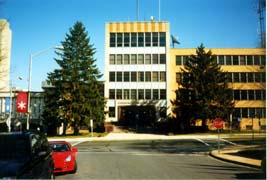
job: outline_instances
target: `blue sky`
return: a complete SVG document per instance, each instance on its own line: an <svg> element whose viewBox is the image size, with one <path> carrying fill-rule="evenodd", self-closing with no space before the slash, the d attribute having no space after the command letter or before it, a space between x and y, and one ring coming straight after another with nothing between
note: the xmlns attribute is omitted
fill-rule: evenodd
<svg viewBox="0 0 267 180"><path fill-rule="evenodd" d="M97 61L97 65L101 72L104 73L104 35L106 22L125 21L136 21L136 0L0 0L5 3L0 4L0 18L8 19L12 30L11 74L13 84L27 90L29 56L49 47L60 45L65 38L66 34L76 21L81 21L85 26L91 41L97 51L95 55ZM258 46L259 38L259 25L258 16L256 10L257 5L256 0L160 0L160 20L170 22L171 33L180 39L181 44L176 48L195 48L202 43L208 48L253 48ZM48 72L52 72L58 66L53 59L55 56L53 49L43 54L34 58L32 66L32 84L31 89L37 91L41 90L41 82L45 80ZM139 8L139 21L148 21L152 15L157 21L159 17L158 9L159 0L138 0ZM19 75L24 80L18 80Z"/></svg>

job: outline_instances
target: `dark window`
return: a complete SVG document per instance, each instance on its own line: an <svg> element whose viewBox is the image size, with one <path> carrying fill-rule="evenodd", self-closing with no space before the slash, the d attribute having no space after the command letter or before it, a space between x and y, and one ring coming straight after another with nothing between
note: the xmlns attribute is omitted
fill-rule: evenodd
<svg viewBox="0 0 267 180"><path fill-rule="evenodd" d="M240 90L234 90L234 100L240 100Z"/></svg>
<svg viewBox="0 0 267 180"><path fill-rule="evenodd" d="M145 92L145 99L151 99L151 90L150 89L146 89Z"/></svg>
<svg viewBox="0 0 267 180"><path fill-rule="evenodd" d="M115 89L110 89L109 92L109 99L115 99Z"/></svg>
<svg viewBox="0 0 267 180"><path fill-rule="evenodd" d="M176 83L181 83L182 73L176 73Z"/></svg>
<svg viewBox="0 0 267 180"><path fill-rule="evenodd" d="M137 33L131 33L131 47L136 47L137 45Z"/></svg>
<svg viewBox="0 0 267 180"><path fill-rule="evenodd" d="M238 58L240 58L240 65L246 65L245 56L242 55Z"/></svg>
<svg viewBox="0 0 267 180"><path fill-rule="evenodd" d="M152 57L152 64L158 64L158 58L159 60L158 55L159 54L153 54Z"/></svg>
<svg viewBox="0 0 267 180"><path fill-rule="evenodd" d="M139 82L143 82L144 80L144 72L138 72L138 80Z"/></svg>
<svg viewBox="0 0 267 180"><path fill-rule="evenodd" d="M218 56L219 60L218 64L220 65L224 65L225 64L224 61L224 57L225 56L222 55Z"/></svg>
<svg viewBox="0 0 267 180"><path fill-rule="evenodd" d="M138 47L143 47L144 45L144 33L138 33Z"/></svg>
<svg viewBox="0 0 267 180"><path fill-rule="evenodd" d="M248 99L247 96L247 90L241 90L241 100L247 100Z"/></svg>
<svg viewBox="0 0 267 180"><path fill-rule="evenodd" d="M130 90L128 89L124 89L123 92L123 96L124 98L122 99L129 99L130 97Z"/></svg>
<svg viewBox="0 0 267 180"><path fill-rule="evenodd" d="M261 82L261 75L262 74L258 73L253 74L255 75L255 82Z"/></svg>
<svg viewBox="0 0 267 180"><path fill-rule="evenodd" d="M115 107L109 107L109 117L115 117Z"/></svg>
<svg viewBox="0 0 267 180"><path fill-rule="evenodd" d="M266 65L266 57L265 56L261 56L261 63L260 64L264 66Z"/></svg>
<svg viewBox="0 0 267 180"><path fill-rule="evenodd" d="M176 56L176 65L182 65L182 56Z"/></svg>
<svg viewBox="0 0 267 180"><path fill-rule="evenodd" d="M159 81L158 72L157 71L153 71L152 74L152 81L155 82Z"/></svg>
<svg viewBox="0 0 267 180"><path fill-rule="evenodd" d="M262 96L262 91L260 90L255 90L256 101L257 100L262 100L263 99Z"/></svg>
<svg viewBox="0 0 267 180"><path fill-rule="evenodd" d="M145 33L145 46L150 47L151 45L151 33Z"/></svg>
<svg viewBox="0 0 267 180"><path fill-rule="evenodd" d="M116 47L116 34L114 33L110 33L110 47Z"/></svg>
<svg viewBox="0 0 267 180"><path fill-rule="evenodd" d="M109 75L109 81L111 82L115 82L115 72L110 72Z"/></svg>
<svg viewBox="0 0 267 180"><path fill-rule="evenodd" d="M261 74L262 80L261 78L261 82L265 83L266 81L266 74L267 73L263 72Z"/></svg>
<svg viewBox="0 0 267 180"><path fill-rule="evenodd" d="M117 47L122 47L122 43L123 41L122 42L123 39L122 35L123 37L122 33L117 33Z"/></svg>
<svg viewBox="0 0 267 180"><path fill-rule="evenodd" d="M157 32L153 32L152 35L152 42L154 47L158 46L158 33Z"/></svg>
<svg viewBox="0 0 267 180"><path fill-rule="evenodd" d="M254 57L254 65L260 65L260 56L256 55Z"/></svg>
<svg viewBox="0 0 267 180"><path fill-rule="evenodd" d="M235 55L233 57L233 65L239 65L238 57L239 56Z"/></svg>
<svg viewBox="0 0 267 180"><path fill-rule="evenodd" d="M130 34L128 33L124 33L124 47L129 47L130 45Z"/></svg>
<svg viewBox="0 0 267 180"><path fill-rule="evenodd" d="M124 59L123 60L124 62L122 63L126 64L130 64L130 55L128 54L124 54Z"/></svg>
<svg viewBox="0 0 267 180"><path fill-rule="evenodd" d="M163 71L161 71L160 74L160 80L161 82L165 82L166 80L166 73Z"/></svg>
<svg viewBox="0 0 267 180"><path fill-rule="evenodd" d="M130 80L130 76L129 72L124 72L123 74L124 82L129 82Z"/></svg>
<svg viewBox="0 0 267 180"><path fill-rule="evenodd" d="M122 89L117 89L116 92L116 99L122 99Z"/></svg>
<svg viewBox="0 0 267 180"><path fill-rule="evenodd" d="M166 55L164 54L160 54L160 64L166 64Z"/></svg>
<svg viewBox="0 0 267 180"><path fill-rule="evenodd" d="M157 100L158 98L159 100L159 90L157 89L153 89L153 99Z"/></svg>
<svg viewBox="0 0 267 180"><path fill-rule="evenodd" d="M189 56L183 56L183 60L182 64L185 65L186 65L187 62L189 58Z"/></svg>
<svg viewBox="0 0 267 180"><path fill-rule="evenodd" d="M230 55L227 55L226 58L226 65L232 65L232 60Z"/></svg>
<svg viewBox="0 0 267 180"><path fill-rule="evenodd" d="M249 98L247 99L251 100L255 100L254 91L255 90L248 90L248 94Z"/></svg>
<svg viewBox="0 0 267 180"><path fill-rule="evenodd" d="M246 76L246 73L242 73L240 74L241 76L241 82L245 83L246 82L247 82L246 78L247 80Z"/></svg>
<svg viewBox="0 0 267 180"><path fill-rule="evenodd" d="M161 32L160 35L160 46L162 47L166 45L166 33L165 32Z"/></svg>
<svg viewBox="0 0 267 180"><path fill-rule="evenodd" d="M166 90L164 89L160 89L160 99L166 99Z"/></svg>
<svg viewBox="0 0 267 180"><path fill-rule="evenodd" d="M147 82L151 82L151 72L145 72L145 81Z"/></svg>
<svg viewBox="0 0 267 180"><path fill-rule="evenodd" d="M240 82L239 77L239 73L233 73L234 78L234 82Z"/></svg>
<svg viewBox="0 0 267 180"><path fill-rule="evenodd" d="M242 111L242 116L243 118L247 118L248 116L248 108L243 108L241 109Z"/></svg>
<svg viewBox="0 0 267 180"><path fill-rule="evenodd" d="M233 82L232 77L232 73L226 73L228 83L229 82Z"/></svg>
<svg viewBox="0 0 267 180"><path fill-rule="evenodd" d="M136 82L137 80L137 73L135 72L131 72L131 82Z"/></svg>
<svg viewBox="0 0 267 180"><path fill-rule="evenodd" d="M122 82L122 72L117 72L117 82Z"/></svg>
<svg viewBox="0 0 267 180"><path fill-rule="evenodd" d="M254 73L247 73L248 77L248 82L254 82Z"/></svg>
<svg viewBox="0 0 267 180"><path fill-rule="evenodd" d="M137 93L136 89L131 89L131 99L137 99Z"/></svg>
<svg viewBox="0 0 267 180"><path fill-rule="evenodd" d="M247 58L247 65L253 65L253 60L251 55L248 55Z"/></svg>
<svg viewBox="0 0 267 180"><path fill-rule="evenodd" d="M144 99L144 89L138 89L138 99Z"/></svg>

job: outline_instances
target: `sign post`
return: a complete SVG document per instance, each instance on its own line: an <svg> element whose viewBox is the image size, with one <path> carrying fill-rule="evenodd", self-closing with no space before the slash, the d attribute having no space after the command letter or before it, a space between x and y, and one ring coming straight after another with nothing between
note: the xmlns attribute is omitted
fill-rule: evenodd
<svg viewBox="0 0 267 180"><path fill-rule="evenodd" d="M93 137L93 120L91 118L90 122L91 132L91 137Z"/></svg>
<svg viewBox="0 0 267 180"><path fill-rule="evenodd" d="M214 127L217 128L218 138L218 153L220 153L220 129L224 128L223 127L224 121L220 118L216 118L213 122Z"/></svg>

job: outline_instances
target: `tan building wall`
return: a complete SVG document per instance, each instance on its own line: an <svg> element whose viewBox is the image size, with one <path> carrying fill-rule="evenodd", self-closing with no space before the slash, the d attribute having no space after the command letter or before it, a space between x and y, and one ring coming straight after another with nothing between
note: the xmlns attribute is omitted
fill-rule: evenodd
<svg viewBox="0 0 267 180"><path fill-rule="evenodd" d="M265 58L266 54L266 50L258 48L220 48L222 49L214 48L206 48L206 51L211 50L213 55L217 55L217 57L221 55L226 56L230 55L233 56L237 55L240 61L240 56L245 56L243 57L252 56L254 61L254 56L260 57L260 64L254 65L221 65L221 69L226 72L233 73L262 73L266 76ZM176 81L176 73L182 72L181 69L184 65L176 65L176 56L189 56L196 53L196 49L170 49L170 60L171 58L170 65L171 82L167 85L170 89L170 99L175 99L175 90L180 86ZM237 83L233 82L228 85L234 90L263 90L264 94L266 89L266 82L249 82L243 83L239 82ZM253 129L258 129L264 128L264 124L266 127L266 117L259 118L257 117L251 118L252 117L241 118L240 129L245 130L251 128L252 124L252 120L253 118ZM261 100L235 100L234 105L235 108L259 108L266 109L266 103L265 98ZM229 127L229 123L225 125Z"/></svg>
<svg viewBox="0 0 267 180"><path fill-rule="evenodd" d="M2 19L0 19L0 91L8 91L9 89L10 71L11 45L11 39L12 33L10 29L9 24L6 20Z"/></svg>

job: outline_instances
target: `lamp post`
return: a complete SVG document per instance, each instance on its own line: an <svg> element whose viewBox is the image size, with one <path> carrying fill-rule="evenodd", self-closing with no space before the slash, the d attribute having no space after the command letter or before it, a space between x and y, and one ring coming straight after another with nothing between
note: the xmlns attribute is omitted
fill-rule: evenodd
<svg viewBox="0 0 267 180"><path fill-rule="evenodd" d="M31 84L32 68L32 62L33 58L34 58L50 50L51 49L63 49L63 47L61 46L53 46L51 47L50 47L46 49L40 51L34 54L30 54L29 62L29 66L28 83L28 99L27 116L26 129L29 130L29 123L31 110L29 109L31 108L30 105L30 96Z"/></svg>

